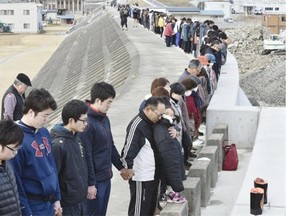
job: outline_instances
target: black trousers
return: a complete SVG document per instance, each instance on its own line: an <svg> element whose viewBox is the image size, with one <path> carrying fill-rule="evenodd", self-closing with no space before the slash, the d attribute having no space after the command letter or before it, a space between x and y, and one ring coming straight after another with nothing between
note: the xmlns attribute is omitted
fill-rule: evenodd
<svg viewBox="0 0 288 216"><path fill-rule="evenodd" d="M156 208L157 201L158 187L159 181L158 179L156 180L144 182L138 181L134 181L130 179L129 181L130 189L130 200L128 214L130 216L141 216L154 215L154 212Z"/></svg>
<svg viewBox="0 0 288 216"><path fill-rule="evenodd" d="M86 214L86 207L84 201L80 203L72 206L65 206L63 207L62 205L63 212L62 216L85 216Z"/></svg>

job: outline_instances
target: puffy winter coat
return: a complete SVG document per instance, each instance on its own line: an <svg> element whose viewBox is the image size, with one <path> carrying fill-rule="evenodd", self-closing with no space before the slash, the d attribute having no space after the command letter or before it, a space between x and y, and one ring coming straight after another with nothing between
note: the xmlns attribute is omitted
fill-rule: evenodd
<svg viewBox="0 0 288 216"><path fill-rule="evenodd" d="M21 216L21 209L16 182L13 170L9 162L4 162L0 167L0 214L1 216L5 215L10 216Z"/></svg>
<svg viewBox="0 0 288 216"><path fill-rule="evenodd" d="M157 150L159 155L161 173L165 174L167 185L170 185L175 192L180 192L184 190L184 186L182 181L185 180L184 160L181 151L181 147L179 143L176 138L172 138L169 133L168 128L172 126L167 119L162 118L161 120L154 125L153 132Z"/></svg>

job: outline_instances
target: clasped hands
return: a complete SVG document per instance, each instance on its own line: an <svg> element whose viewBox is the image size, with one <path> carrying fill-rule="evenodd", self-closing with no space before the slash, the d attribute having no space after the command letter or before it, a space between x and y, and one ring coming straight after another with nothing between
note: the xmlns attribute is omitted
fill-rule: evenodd
<svg viewBox="0 0 288 216"><path fill-rule="evenodd" d="M121 176L124 180L128 180L134 176L134 171L135 170L131 169L124 168L120 170L120 174Z"/></svg>

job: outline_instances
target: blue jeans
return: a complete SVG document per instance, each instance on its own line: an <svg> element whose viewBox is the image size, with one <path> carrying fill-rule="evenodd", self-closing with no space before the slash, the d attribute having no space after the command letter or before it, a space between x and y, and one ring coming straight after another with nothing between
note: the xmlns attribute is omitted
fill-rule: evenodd
<svg viewBox="0 0 288 216"><path fill-rule="evenodd" d="M90 200L87 199L86 202L86 207L87 205L86 211L88 216L102 216L106 215L107 208L110 195L111 185L111 183L110 178L109 180L100 182L97 182L97 190L96 199Z"/></svg>

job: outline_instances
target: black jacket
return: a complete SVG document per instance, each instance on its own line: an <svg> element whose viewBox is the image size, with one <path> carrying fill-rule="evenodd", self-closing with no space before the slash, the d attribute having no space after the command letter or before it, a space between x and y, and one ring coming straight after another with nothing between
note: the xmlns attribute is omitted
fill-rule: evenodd
<svg viewBox="0 0 288 216"><path fill-rule="evenodd" d="M182 181L186 179L185 175L184 162L180 144L176 138L172 138L169 133L168 128L172 126L167 119L162 118L160 121L155 124L153 129L155 142L160 159L160 163L161 173L165 175L167 185L170 185L175 192L180 192L184 190L184 186Z"/></svg>
<svg viewBox="0 0 288 216"><path fill-rule="evenodd" d="M9 163L4 161L2 165L0 165L0 215L3 216L5 215L10 216L22 216L21 209L18 193L17 186L13 170L10 164Z"/></svg>
<svg viewBox="0 0 288 216"><path fill-rule="evenodd" d="M88 180L87 167L84 153L84 149L81 141L77 134L73 134L71 132L64 128L63 124L58 124L53 127L51 131L52 141L52 146L54 157L56 164L58 172L58 176L61 194L61 206L70 206L75 205L85 200L87 195L88 185Z"/></svg>
<svg viewBox="0 0 288 216"><path fill-rule="evenodd" d="M130 169L134 169L135 174L131 180L138 181L145 181L158 180L159 177L158 172L158 159L157 152L153 136L153 124L144 113L142 110L138 115L131 120L127 128L127 132L124 146L121 153L121 159L123 166ZM152 150L153 154L150 154Z"/></svg>
<svg viewBox="0 0 288 216"><path fill-rule="evenodd" d="M20 120L22 118L23 114L23 107L25 96L23 93L22 97L17 90L13 85L11 85L4 94L2 98L2 103L1 118L3 121L4 117L4 101L5 97L9 94L14 94L16 98L17 103L16 104L13 115L13 121Z"/></svg>

